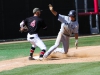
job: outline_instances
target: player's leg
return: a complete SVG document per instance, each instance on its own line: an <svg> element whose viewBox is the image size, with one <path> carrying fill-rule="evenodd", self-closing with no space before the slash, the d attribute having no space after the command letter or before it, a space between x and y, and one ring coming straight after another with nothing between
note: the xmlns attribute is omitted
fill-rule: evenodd
<svg viewBox="0 0 100 75"><path fill-rule="evenodd" d="M51 47L50 48L44 55L44 58L46 58L58 47L61 41L62 35L62 33L60 31L59 33L56 40L55 44Z"/></svg>
<svg viewBox="0 0 100 75"><path fill-rule="evenodd" d="M69 47L69 36L63 35L62 40L62 41L63 46L64 50L65 55L68 51Z"/></svg>
<svg viewBox="0 0 100 75"><path fill-rule="evenodd" d="M27 35L27 39L32 45L30 51L30 53L29 60L33 60L33 54L35 50L36 44L35 46L34 37L29 34Z"/></svg>
<svg viewBox="0 0 100 75"><path fill-rule="evenodd" d="M35 37L36 43L35 41L36 46L37 46L41 49L40 56L38 57L43 58L44 53L45 53L47 48L46 47L46 46L43 42L38 36L38 34L36 38Z"/></svg>
<svg viewBox="0 0 100 75"><path fill-rule="evenodd" d="M58 48L53 52L58 52L66 54L68 52L69 46L69 37L65 35L63 35L61 40L63 48L62 46L62 48Z"/></svg>

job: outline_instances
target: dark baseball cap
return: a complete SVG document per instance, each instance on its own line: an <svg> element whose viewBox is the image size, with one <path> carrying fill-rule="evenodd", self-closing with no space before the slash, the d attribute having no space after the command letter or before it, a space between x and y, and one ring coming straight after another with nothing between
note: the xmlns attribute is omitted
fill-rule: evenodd
<svg viewBox="0 0 100 75"><path fill-rule="evenodd" d="M43 11L38 8L34 8L33 11L33 13L36 13L38 11Z"/></svg>

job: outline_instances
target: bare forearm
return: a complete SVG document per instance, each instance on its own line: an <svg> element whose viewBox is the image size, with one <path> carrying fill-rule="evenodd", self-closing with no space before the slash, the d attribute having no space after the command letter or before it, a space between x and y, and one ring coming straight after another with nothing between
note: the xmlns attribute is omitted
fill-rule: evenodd
<svg viewBox="0 0 100 75"><path fill-rule="evenodd" d="M50 10L54 16L57 16L57 12L53 10Z"/></svg>
<svg viewBox="0 0 100 75"><path fill-rule="evenodd" d="M49 8L53 15L56 16L57 16L57 12L54 10L52 5L50 4L49 3Z"/></svg>

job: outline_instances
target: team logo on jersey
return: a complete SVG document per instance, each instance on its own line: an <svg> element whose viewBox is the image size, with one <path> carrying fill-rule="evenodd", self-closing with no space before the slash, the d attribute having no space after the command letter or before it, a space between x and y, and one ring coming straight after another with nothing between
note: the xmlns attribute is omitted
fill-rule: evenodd
<svg viewBox="0 0 100 75"><path fill-rule="evenodd" d="M31 22L30 26L35 27L36 21L35 20Z"/></svg>

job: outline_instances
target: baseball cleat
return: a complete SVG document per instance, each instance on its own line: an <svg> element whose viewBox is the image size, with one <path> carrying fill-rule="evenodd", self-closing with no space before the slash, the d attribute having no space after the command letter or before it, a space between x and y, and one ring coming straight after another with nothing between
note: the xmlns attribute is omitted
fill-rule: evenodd
<svg viewBox="0 0 100 75"><path fill-rule="evenodd" d="M42 59L40 56L39 60L42 61L43 60L43 56Z"/></svg>
<svg viewBox="0 0 100 75"><path fill-rule="evenodd" d="M43 55L40 55L39 58L40 61L44 60L43 59Z"/></svg>
<svg viewBox="0 0 100 75"><path fill-rule="evenodd" d="M34 58L30 57L29 56L29 60L36 60Z"/></svg>

